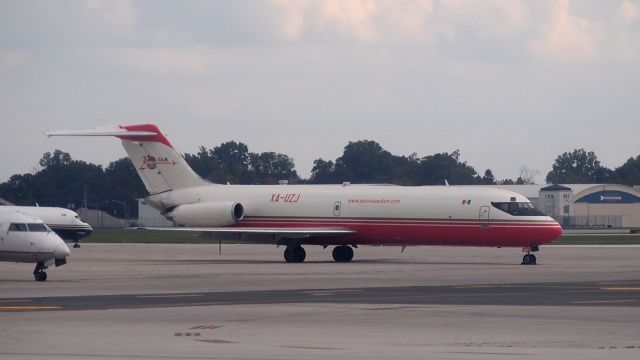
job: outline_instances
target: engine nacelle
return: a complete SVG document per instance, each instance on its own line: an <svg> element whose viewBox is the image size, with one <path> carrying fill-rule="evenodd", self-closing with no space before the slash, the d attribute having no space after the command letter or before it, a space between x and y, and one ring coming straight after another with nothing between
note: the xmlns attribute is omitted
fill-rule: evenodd
<svg viewBox="0 0 640 360"><path fill-rule="evenodd" d="M177 224L182 225L208 227L229 226L243 219L244 213L244 208L240 203L234 202L207 202L203 203L199 203L179 205L165 215Z"/></svg>

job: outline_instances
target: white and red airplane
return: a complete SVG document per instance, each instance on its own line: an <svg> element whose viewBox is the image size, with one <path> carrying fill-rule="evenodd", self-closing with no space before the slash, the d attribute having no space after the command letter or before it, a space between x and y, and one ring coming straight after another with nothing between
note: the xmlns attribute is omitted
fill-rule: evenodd
<svg viewBox="0 0 640 360"><path fill-rule="evenodd" d="M411 187L376 185L235 185L214 184L204 180L193 171L155 124L138 124L86 130L49 132L47 136L114 136L120 139L149 193L146 201L182 227L168 228L172 230L212 233L215 237L242 241L286 245L284 256L286 262L303 262L306 254L301 245L336 245L332 252L335 262L347 262L352 260L355 248L359 245L397 245L401 246L432 245L501 247L521 247L525 253L522 264L534 264L537 260L531 252L537 251L540 245L551 242L563 234L560 225L534 208L526 197L507 190L484 187L424 186Z"/></svg>

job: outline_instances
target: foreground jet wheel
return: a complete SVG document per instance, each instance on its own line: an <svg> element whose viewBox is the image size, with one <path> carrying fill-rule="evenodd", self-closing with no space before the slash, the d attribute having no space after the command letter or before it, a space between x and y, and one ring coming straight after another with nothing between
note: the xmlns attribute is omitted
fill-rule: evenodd
<svg viewBox="0 0 640 360"><path fill-rule="evenodd" d="M522 265L532 265L536 264L536 259L535 255L531 254L527 254L523 256Z"/></svg>
<svg viewBox="0 0 640 360"><path fill-rule="evenodd" d="M43 282L46 281L47 277L47 273L43 271L38 272L34 273L34 279L39 282Z"/></svg>

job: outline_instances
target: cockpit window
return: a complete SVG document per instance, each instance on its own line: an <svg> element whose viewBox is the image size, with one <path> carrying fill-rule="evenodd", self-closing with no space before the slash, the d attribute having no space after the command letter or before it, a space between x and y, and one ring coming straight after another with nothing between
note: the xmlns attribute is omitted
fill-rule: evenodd
<svg viewBox="0 0 640 360"><path fill-rule="evenodd" d="M8 231L22 232L26 232L27 231L27 227L26 224L16 223L12 223L9 228Z"/></svg>
<svg viewBox="0 0 640 360"><path fill-rule="evenodd" d="M27 225L30 232L47 232L48 230L45 224L39 223L29 223Z"/></svg>
<svg viewBox="0 0 640 360"><path fill-rule="evenodd" d="M545 216L542 212L532 206L531 202L492 202L491 204L496 208L511 215L516 216Z"/></svg>

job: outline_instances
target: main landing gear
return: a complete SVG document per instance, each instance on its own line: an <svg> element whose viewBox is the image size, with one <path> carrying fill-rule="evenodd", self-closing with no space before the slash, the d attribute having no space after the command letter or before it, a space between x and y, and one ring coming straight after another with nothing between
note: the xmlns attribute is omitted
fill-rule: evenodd
<svg viewBox="0 0 640 360"><path fill-rule="evenodd" d="M533 246L523 248L523 252L527 252L526 253L523 257L523 259L521 265L535 265L537 264L537 260L535 255L530 252L535 252L539 251L539 246L537 245L531 245Z"/></svg>
<svg viewBox="0 0 640 360"><path fill-rule="evenodd" d="M284 256L285 262L290 263L303 263L306 257L306 252L302 246L298 245L291 245L286 248L284 252ZM345 245L341 245L335 247L332 252L333 259L337 262L349 262L353 259L354 253L353 248L349 246Z"/></svg>
<svg viewBox="0 0 640 360"><path fill-rule="evenodd" d="M290 263L301 263L305 260L306 256L306 253L304 249L301 245L297 245L295 246L287 246L287 247L284 252L284 256L285 262Z"/></svg>
<svg viewBox="0 0 640 360"><path fill-rule="evenodd" d="M336 246L333 250L332 255L335 261L338 262L349 262L353 259L354 253L353 249L349 246L345 245L339 245L341 246Z"/></svg>
<svg viewBox="0 0 640 360"><path fill-rule="evenodd" d="M75 240L74 243L73 248L79 248L81 247L79 238L78 240Z"/></svg>
<svg viewBox="0 0 640 360"><path fill-rule="evenodd" d="M47 280L47 274L44 270L48 269L47 268L42 262L38 262L36 266L33 273L34 277L35 280L39 282L43 282Z"/></svg>

